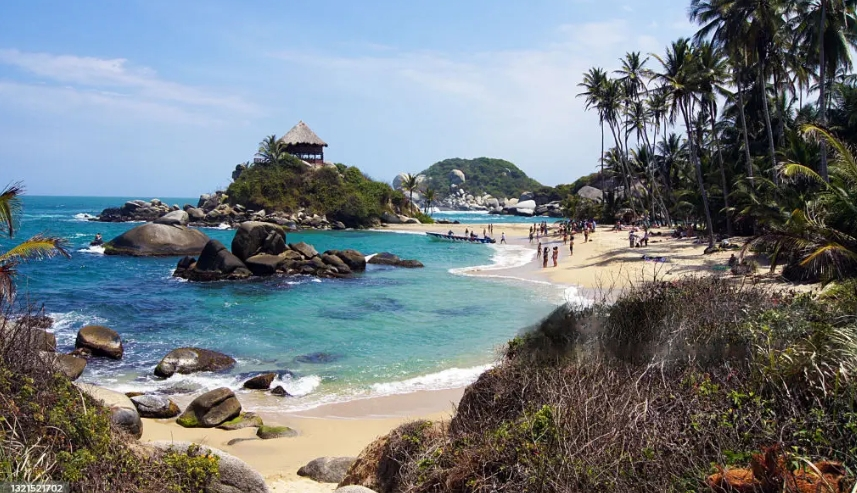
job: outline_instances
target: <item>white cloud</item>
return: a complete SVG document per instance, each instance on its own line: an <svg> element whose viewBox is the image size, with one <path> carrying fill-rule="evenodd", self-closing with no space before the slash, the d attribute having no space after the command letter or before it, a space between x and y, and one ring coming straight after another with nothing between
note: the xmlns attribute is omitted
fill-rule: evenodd
<svg viewBox="0 0 857 493"><path fill-rule="evenodd" d="M59 96L61 107L72 105L108 107L139 112L152 116L160 115L165 119L171 119L179 115L187 116L212 111L245 115L257 113L256 107L239 97L217 94L205 89L180 84L160 78L154 70L146 67L134 67L124 58L109 59L42 53L23 52L16 49L0 49L0 65L12 66L29 75L37 78L37 82L16 80L4 83L2 94L25 94L32 102L37 103L39 98L35 93L42 93L48 98ZM71 101L62 101L63 97L69 97Z"/></svg>

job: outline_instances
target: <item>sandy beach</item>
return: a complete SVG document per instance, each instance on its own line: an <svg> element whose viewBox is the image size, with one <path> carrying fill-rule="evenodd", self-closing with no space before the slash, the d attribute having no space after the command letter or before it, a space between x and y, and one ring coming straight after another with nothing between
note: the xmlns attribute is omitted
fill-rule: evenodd
<svg viewBox="0 0 857 493"><path fill-rule="evenodd" d="M260 472L276 492L329 492L335 490L335 484L322 484L297 476L296 471L309 461L321 456L355 456L373 440L405 422L416 419L442 420L450 418L463 392L463 388L370 398L325 406L297 413L261 414L266 424L289 426L299 431L298 437L269 440L255 439L255 428L227 432L215 429L185 429L175 424L174 420L145 420L143 440L193 441L221 449L242 459ZM693 239L672 239L667 229L654 229L648 247L629 248L627 231L612 231L610 227L599 227L586 244L582 235L576 235L573 256L560 236L552 235L528 242L529 224L504 224L493 227L496 238L505 233L507 243L496 248L532 249L532 256L521 255L521 264L498 270L496 266L468 269L466 275L500 276L577 288L578 296L590 298L610 295L640 281L655 279L668 280L687 275L719 275L740 282L766 283L780 287L789 287L778 275L769 273L763 262L757 275L745 278L734 277L726 268L731 252L703 253L706 245L694 243ZM434 232L464 234L465 229L474 230L481 234L488 224L440 225L395 225L384 229L391 231ZM557 245L560 252L558 266L543 268L541 261L536 261L536 246L538 241L551 249ZM667 259L662 262L645 260L643 256ZM248 439L230 445L235 438ZM247 410L253 411L251 401ZM742 243L737 237L733 242Z"/></svg>

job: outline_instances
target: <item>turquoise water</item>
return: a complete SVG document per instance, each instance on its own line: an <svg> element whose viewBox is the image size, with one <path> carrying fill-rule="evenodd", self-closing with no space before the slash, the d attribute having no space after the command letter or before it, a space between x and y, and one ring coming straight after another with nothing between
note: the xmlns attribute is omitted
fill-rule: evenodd
<svg viewBox="0 0 857 493"><path fill-rule="evenodd" d="M81 379L124 391L137 390L186 393L226 385L237 389L248 373L266 370L281 373L278 382L297 397L271 400L267 405L284 410L303 409L327 402L425 389L456 387L471 381L495 359L497 348L523 328L541 318L565 298L557 287L511 279L490 279L467 276L468 267L525 263L533 253L515 246L456 244L431 241L423 235L362 231L289 233L287 242L307 241L319 250L354 248L366 254L388 251L424 262L425 269L411 270L372 266L359 278L340 280L320 280L308 277L272 278L244 282L190 283L170 277L178 258L134 258L105 256L87 245L97 231L108 240L136 225L87 222L86 217L124 202L128 198L25 197L19 240L43 231L69 239L73 258L35 262L23 267L18 282L19 290L55 317L59 350L71 351L78 328L95 322L116 329L124 339L125 356L120 362L92 359ZM153 368L168 351L179 346L197 346L222 351L236 358L239 363L231 373L178 376L162 381L152 375ZM229 246L234 232L211 228L203 231ZM324 363L300 362L299 356L322 352L330 356ZM183 204L192 200L162 198L167 203ZM3 238L0 248L7 248L10 242Z"/></svg>

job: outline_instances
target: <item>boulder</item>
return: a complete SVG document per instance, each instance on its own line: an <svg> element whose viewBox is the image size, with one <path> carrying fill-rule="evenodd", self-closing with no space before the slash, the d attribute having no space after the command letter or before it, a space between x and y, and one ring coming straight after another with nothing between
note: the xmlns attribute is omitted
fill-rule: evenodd
<svg viewBox="0 0 857 493"><path fill-rule="evenodd" d="M338 273L343 274L347 274L351 272L351 270L348 266L342 259L335 255L326 253L321 256L321 260L326 264L336 268Z"/></svg>
<svg viewBox="0 0 857 493"><path fill-rule="evenodd" d="M535 201L533 200L522 200L517 202L518 203L514 206L519 210L523 208L526 209L536 209L537 205Z"/></svg>
<svg viewBox="0 0 857 493"><path fill-rule="evenodd" d="M535 210L530 208L520 208L520 207L515 209L515 214L519 216L523 216L530 217L535 215Z"/></svg>
<svg viewBox="0 0 857 493"><path fill-rule="evenodd" d="M175 225L182 226L187 226L190 218L188 213L182 210L175 210L177 211L170 212L158 218L153 222L156 224Z"/></svg>
<svg viewBox="0 0 857 493"><path fill-rule="evenodd" d="M271 223L255 221L248 221L241 224L236 232L231 245L232 253L242 261L261 253L273 255L278 255L286 250L286 243L285 245L286 234L282 227Z"/></svg>
<svg viewBox="0 0 857 493"><path fill-rule="evenodd" d="M93 356L102 356L114 359L121 359L124 353L124 349L119 334L110 328L98 325L90 325L82 328L78 332L75 344L75 348L85 348L91 351Z"/></svg>
<svg viewBox="0 0 857 493"><path fill-rule="evenodd" d="M275 388L271 390L271 394L277 396L284 397L288 397L292 396L281 386L279 385L275 387Z"/></svg>
<svg viewBox="0 0 857 493"><path fill-rule="evenodd" d="M412 218L408 218L403 222L406 224L420 224L422 223L418 220L420 219Z"/></svg>
<svg viewBox="0 0 857 493"><path fill-rule="evenodd" d="M399 173L392 181L392 188L396 190L402 190L402 184L406 179L408 174L406 173Z"/></svg>
<svg viewBox="0 0 857 493"><path fill-rule="evenodd" d="M256 276L269 276L275 274L279 266L283 261L283 259L277 255L265 254L258 254L246 259L245 264L248 269Z"/></svg>
<svg viewBox="0 0 857 493"><path fill-rule="evenodd" d="M517 205L518 204L518 200L517 198L513 198L511 199L507 199L504 206L507 207L513 207Z"/></svg>
<svg viewBox="0 0 857 493"><path fill-rule="evenodd" d="M91 397L109 409L111 416L111 421L121 429L139 439L142 435L142 429L143 425L136 408L132 402L128 397L121 393L102 388L94 385L81 383L75 383L76 386Z"/></svg>
<svg viewBox="0 0 857 493"><path fill-rule="evenodd" d="M207 236L199 230L185 227L162 224L147 223L136 227L118 236L104 245L106 255L155 256L173 256L196 255L201 251L209 240Z"/></svg>
<svg viewBox="0 0 857 493"><path fill-rule="evenodd" d="M326 252L337 256L347 265L352 272L360 272L365 271L366 265L366 259L364 255L358 251L351 249L344 250L330 251Z"/></svg>
<svg viewBox="0 0 857 493"><path fill-rule="evenodd" d="M190 220L195 222L202 221L205 217L205 212L199 208L191 207L186 210Z"/></svg>
<svg viewBox="0 0 857 493"><path fill-rule="evenodd" d="M390 224L400 224L403 222L398 215L388 212L384 212L381 217L382 222Z"/></svg>
<svg viewBox="0 0 857 493"><path fill-rule="evenodd" d="M221 424L238 416L241 411L241 405L231 390L226 387L222 387L203 394L195 398L177 420L177 424L190 428L197 427L210 428Z"/></svg>
<svg viewBox="0 0 857 493"><path fill-rule="evenodd" d="M297 475L311 478L317 482L330 483L339 483L344 479L347 472L356 459L356 457L321 457L311 461L297 471Z"/></svg>
<svg viewBox="0 0 857 493"><path fill-rule="evenodd" d="M63 354L58 354L51 351L40 351L39 354L42 360L46 365L50 365L54 370L63 374L71 380L75 380L80 377L87 364L87 360L75 356Z"/></svg>
<svg viewBox="0 0 857 493"><path fill-rule="evenodd" d="M156 395L141 395L130 398L141 417L146 418L164 419L174 417L179 415L181 411L177 405L168 397Z"/></svg>
<svg viewBox="0 0 857 493"><path fill-rule="evenodd" d="M259 427L263 425L262 418L252 412L245 412L247 413L242 413L237 417L220 424L215 428L231 431L237 430L250 427Z"/></svg>
<svg viewBox="0 0 857 493"><path fill-rule="evenodd" d="M461 170L457 169L452 169L449 173L448 177L452 185L458 186L466 182L466 176Z"/></svg>
<svg viewBox="0 0 857 493"><path fill-rule="evenodd" d="M193 267L182 270L179 265L173 275L195 281L207 281L229 279L241 279L251 276L251 272L242 261L226 249L224 245L216 240L210 240L203 249L196 263Z"/></svg>
<svg viewBox="0 0 857 493"><path fill-rule="evenodd" d="M253 377L244 382L243 387L249 389L263 390L267 390L277 375L276 373L265 373Z"/></svg>
<svg viewBox="0 0 857 493"><path fill-rule="evenodd" d="M219 371L231 369L237 362L231 357L222 353L205 349L190 347L176 349L168 353L159 363L154 371L155 375L166 379L176 373L183 374L188 374L206 371Z"/></svg>
<svg viewBox="0 0 857 493"><path fill-rule="evenodd" d="M257 430L256 436L262 439L271 439L297 436L297 432L291 428L286 426L273 426L261 425Z"/></svg>
<svg viewBox="0 0 857 493"><path fill-rule="evenodd" d="M518 203L534 200L535 196L533 192L526 191L528 192L524 192L519 196L518 201Z"/></svg>
<svg viewBox="0 0 857 493"><path fill-rule="evenodd" d="M422 263L416 260L411 259L411 260L402 259L396 255L388 252L381 252L371 257L371 258L367 263L379 265L386 265L409 268L414 268L425 267Z"/></svg>
<svg viewBox="0 0 857 493"><path fill-rule="evenodd" d="M265 481L263 476L241 460L223 451L203 445L199 445L188 442L160 441L154 441L147 445L159 450L186 453L190 450L192 454L199 455L212 454L218 456L219 474L207 486L206 492L219 493L270 493L271 491Z"/></svg>
<svg viewBox="0 0 857 493"><path fill-rule="evenodd" d="M342 230L347 229L346 225L343 222L339 221L333 221L331 224L332 229L337 230Z"/></svg>
<svg viewBox="0 0 857 493"><path fill-rule="evenodd" d="M484 201L484 205L489 208L495 208L500 207L500 203L498 199L494 198L488 198L488 199Z"/></svg>
<svg viewBox="0 0 857 493"><path fill-rule="evenodd" d="M291 250L300 253L304 258L309 259L318 256L318 252L313 246L303 242L295 244L290 244L288 245Z"/></svg>
<svg viewBox="0 0 857 493"><path fill-rule="evenodd" d="M577 193L578 196L599 202L603 201L603 193L600 189L587 185L580 188Z"/></svg>

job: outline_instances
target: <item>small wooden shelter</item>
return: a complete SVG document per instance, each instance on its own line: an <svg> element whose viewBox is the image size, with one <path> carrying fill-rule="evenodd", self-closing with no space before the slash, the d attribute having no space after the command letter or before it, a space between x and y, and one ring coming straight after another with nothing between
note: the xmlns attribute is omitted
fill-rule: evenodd
<svg viewBox="0 0 857 493"><path fill-rule="evenodd" d="M320 165L324 163L324 153L323 148L329 145L322 140L301 120L279 140L285 147L286 152L308 163Z"/></svg>

